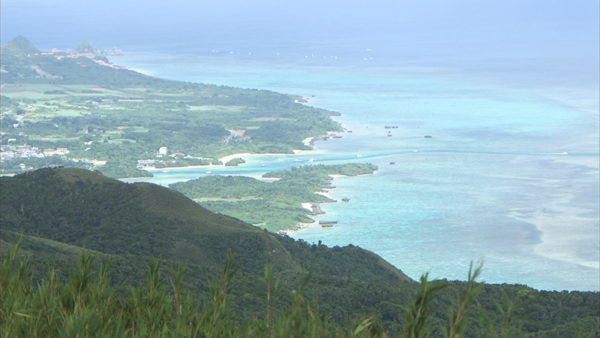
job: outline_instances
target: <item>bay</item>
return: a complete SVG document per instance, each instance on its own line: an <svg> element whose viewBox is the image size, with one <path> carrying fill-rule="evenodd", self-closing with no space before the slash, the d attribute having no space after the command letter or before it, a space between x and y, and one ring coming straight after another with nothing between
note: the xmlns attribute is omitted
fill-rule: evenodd
<svg viewBox="0 0 600 338"><path fill-rule="evenodd" d="M522 283L539 289L562 290L599 290L598 130L597 101L587 88L563 89L528 85L524 82L507 83L453 69L379 64L367 58L360 63L337 61L334 56L297 55L285 58L197 54L129 52L123 56L110 58L116 63L159 77L248 88L268 89L307 97L311 105L340 112L341 116L336 118L348 131L341 138L317 142L314 151L295 155L253 155L246 158L247 164L234 168L212 167L157 170L150 182L166 184L212 174L259 175L265 172L307 164L331 164L353 162L372 162L380 167L374 175L335 178L331 194L336 199L349 198L349 202L322 205L326 215L320 219L339 221L334 228L310 227L294 233L293 237L311 242L322 241L329 246L354 244L377 253L415 279L429 270L434 277L464 280L470 261L483 261L484 268L483 280L493 283Z"/></svg>

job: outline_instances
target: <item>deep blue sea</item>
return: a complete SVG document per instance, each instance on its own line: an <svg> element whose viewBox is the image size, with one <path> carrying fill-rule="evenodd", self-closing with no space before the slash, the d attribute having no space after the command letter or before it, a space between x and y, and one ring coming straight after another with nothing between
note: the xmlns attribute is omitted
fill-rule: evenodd
<svg viewBox="0 0 600 338"><path fill-rule="evenodd" d="M368 162L378 165L379 169L374 175L335 178L331 195L336 199L349 198L351 202L322 205L326 214L319 219L339 221L334 228L309 227L292 234L294 238L315 242L319 240L330 246L353 244L377 253L415 279L427 271L438 278L465 279L471 261L484 263L483 280L492 283L521 283L540 289L599 290L599 194L598 101L594 86L548 86L535 81L536 76L514 76L500 72L467 71L451 66L424 66L400 62L368 48L335 51L331 49L286 52L277 50L254 52L250 49L207 48L193 52L168 49L148 52L137 46L122 56L110 58L114 63L159 77L248 88L268 89L308 97L311 105L342 113L337 119L348 131L341 138L317 142L314 151L297 155L259 155L248 157L245 165L235 168L181 169L154 172L153 182L165 184L211 174L253 175L299 165ZM384 126L399 126L389 130Z"/></svg>

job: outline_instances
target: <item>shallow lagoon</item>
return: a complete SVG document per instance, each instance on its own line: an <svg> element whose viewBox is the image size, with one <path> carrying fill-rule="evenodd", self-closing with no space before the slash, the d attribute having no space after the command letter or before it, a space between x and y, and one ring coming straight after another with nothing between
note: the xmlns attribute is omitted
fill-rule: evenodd
<svg viewBox="0 0 600 338"><path fill-rule="evenodd" d="M376 252L414 278L428 271L438 278L464 279L470 261L484 261L484 281L495 283L524 283L538 289L599 290L598 132L597 111L571 99L577 95L561 95L561 101L549 98L542 91L521 89L441 70L412 70L404 68L300 65L289 63L272 63L204 56L131 53L112 61L161 77L244 87L269 89L309 97L312 105L341 112L337 120L353 133L344 133L342 138L316 142L316 151L295 155L256 155L248 157L245 165L235 168L213 167L158 170L150 181L165 184L211 174L259 175L265 172L305 164L330 164L361 161L377 164L380 168L374 175L336 178L332 195L335 199L349 198L351 202L322 205L327 214L321 218L340 222L333 228L312 227L294 233L293 237L312 242L321 240L328 245L345 245L351 243ZM399 126L392 130L383 126Z"/></svg>

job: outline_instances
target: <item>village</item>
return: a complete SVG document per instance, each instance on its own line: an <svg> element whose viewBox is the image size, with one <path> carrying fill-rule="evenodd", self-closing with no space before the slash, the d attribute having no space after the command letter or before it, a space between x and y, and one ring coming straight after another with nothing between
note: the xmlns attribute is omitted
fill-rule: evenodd
<svg viewBox="0 0 600 338"><path fill-rule="evenodd" d="M0 145L0 160L1 162L19 159L25 160L34 158L41 159L47 158L55 156L59 156L66 160L74 162L84 163L92 165L95 167L99 167L104 165L108 162L106 160L102 160L83 158L69 158L66 156L70 154L69 148L51 148L41 149L37 147L29 145ZM20 169L24 170L29 169L24 162L19 164ZM9 139L10 141L14 139Z"/></svg>

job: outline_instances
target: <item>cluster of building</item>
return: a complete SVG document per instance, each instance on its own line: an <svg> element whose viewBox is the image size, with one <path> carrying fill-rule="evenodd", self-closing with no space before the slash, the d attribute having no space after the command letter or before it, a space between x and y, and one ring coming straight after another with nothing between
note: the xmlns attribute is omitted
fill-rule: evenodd
<svg viewBox="0 0 600 338"><path fill-rule="evenodd" d="M251 137L247 135L245 135L246 131L247 130L241 129L237 130L231 129L227 129L230 133L230 134L224 141L225 145L231 141L238 142L248 142L253 141Z"/></svg>
<svg viewBox="0 0 600 338"><path fill-rule="evenodd" d="M163 158L164 156L168 156L174 159L196 159L200 160L207 159L211 159L209 158L196 157L188 155L187 155L183 153L169 153L168 147L164 146L160 147L156 155L157 158Z"/></svg>
<svg viewBox="0 0 600 338"><path fill-rule="evenodd" d="M177 160L181 159L190 160L206 160L210 162L211 158L197 157L189 155L182 153L169 153L169 147L163 146L158 149L154 159L137 160L137 168L141 169L145 169L154 167L158 163L177 163Z"/></svg>
<svg viewBox="0 0 600 338"><path fill-rule="evenodd" d="M41 150L37 147L28 145L0 145L0 160L9 160L17 158L43 158L49 156L64 156L70 153L69 148L65 148L47 149Z"/></svg>

